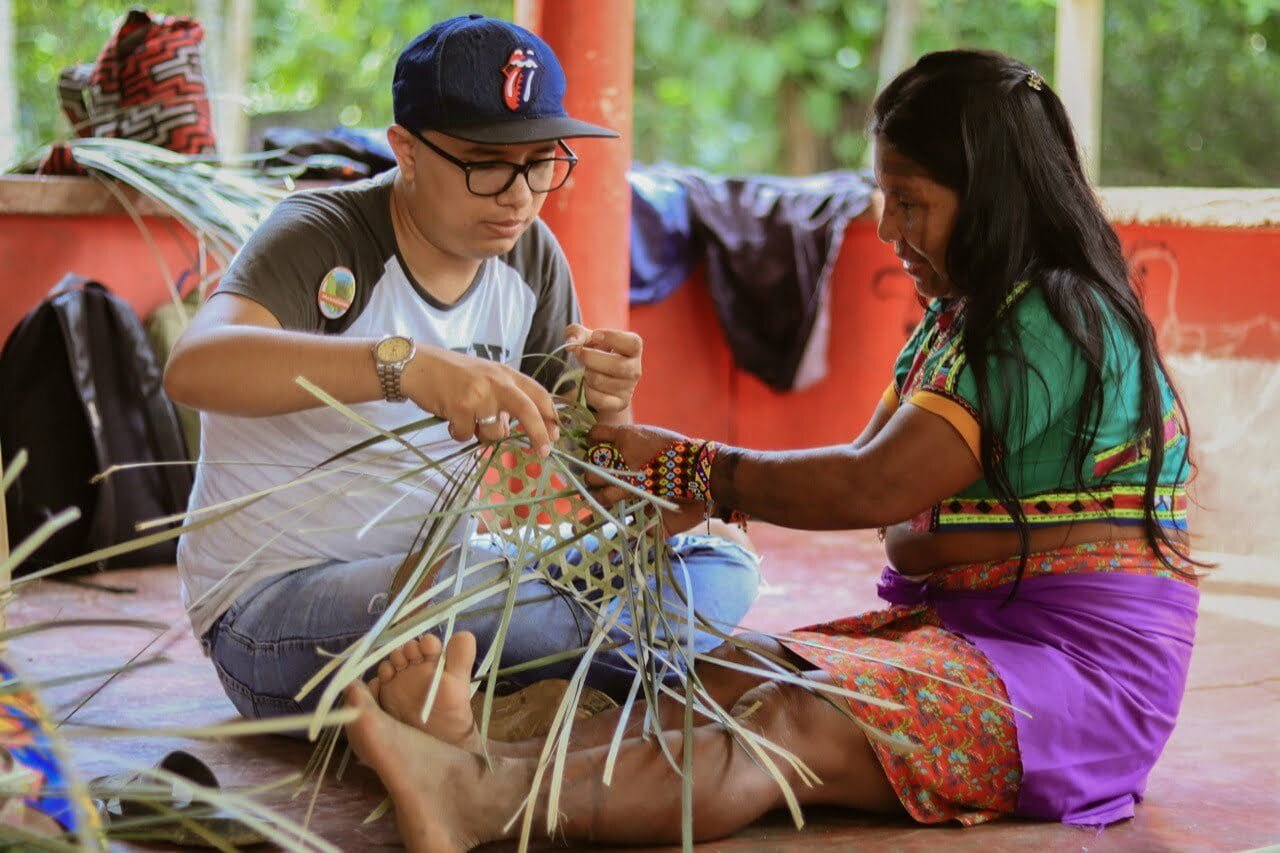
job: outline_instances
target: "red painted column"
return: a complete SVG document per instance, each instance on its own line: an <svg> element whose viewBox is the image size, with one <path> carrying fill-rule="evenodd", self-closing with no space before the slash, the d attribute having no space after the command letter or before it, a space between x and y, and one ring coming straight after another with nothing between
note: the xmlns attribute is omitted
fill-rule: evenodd
<svg viewBox="0 0 1280 853"><path fill-rule="evenodd" d="M587 326L627 329L629 321L629 240L630 192L626 177L631 158L634 16L635 0L515 0L515 20L547 41L561 62L567 78L566 105L569 115L619 131L622 139L580 139L569 142L581 160L567 186L549 195L541 214L564 247L575 281Z"/></svg>

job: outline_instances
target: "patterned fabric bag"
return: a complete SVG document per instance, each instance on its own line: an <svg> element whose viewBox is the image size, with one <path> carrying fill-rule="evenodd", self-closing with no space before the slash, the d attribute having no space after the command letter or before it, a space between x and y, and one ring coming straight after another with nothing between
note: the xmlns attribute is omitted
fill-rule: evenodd
<svg viewBox="0 0 1280 853"><path fill-rule="evenodd" d="M189 155L215 155L216 147L202 61L203 26L194 18L154 15L137 8L129 12L94 64L72 66L61 73L58 90L64 112L78 136L114 137L139 141ZM69 174L79 170L56 156L42 164L41 173Z"/></svg>

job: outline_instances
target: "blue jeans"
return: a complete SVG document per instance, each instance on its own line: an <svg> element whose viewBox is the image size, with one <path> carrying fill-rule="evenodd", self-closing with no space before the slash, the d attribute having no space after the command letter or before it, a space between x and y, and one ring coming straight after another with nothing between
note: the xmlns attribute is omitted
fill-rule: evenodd
<svg viewBox="0 0 1280 853"><path fill-rule="evenodd" d="M243 716L257 718L313 711L321 690L313 690L300 702L293 698L327 659L323 653L339 653L361 638L387 607L393 579L404 558L399 555L347 563L329 563L268 578L242 594L201 639L228 696ZM689 597L700 618L729 634L758 597L759 559L738 544L717 536L686 534L669 539L676 589L669 583L663 587L671 628L684 637ZM541 579L521 583L499 666L507 667L582 647L588 642L595 616L572 597ZM622 700L635 674L621 654L635 655L631 647L624 645L597 653L587 675L588 684ZM488 583L509 570L509 557L493 539L478 536L468 547L468 565L492 564L463 577L463 590ZM475 633L481 656L495 637L501 617L503 594L484 599L458 616L455 629ZM514 674L505 680L517 686L546 678L566 678L577 668L577 657ZM698 630L694 641L698 652L708 652L722 642L715 634ZM457 553L441 567L437 582L456 576L459 560ZM619 626L630 620L622 596L610 606L623 608ZM628 634L615 627L609 640L624 642Z"/></svg>

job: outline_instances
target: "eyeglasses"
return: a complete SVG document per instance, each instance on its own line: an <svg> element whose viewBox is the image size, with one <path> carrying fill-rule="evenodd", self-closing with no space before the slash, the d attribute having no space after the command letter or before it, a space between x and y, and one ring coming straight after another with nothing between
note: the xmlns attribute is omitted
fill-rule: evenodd
<svg viewBox="0 0 1280 853"><path fill-rule="evenodd" d="M523 164L519 164L506 161L465 161L457 158L433 143L417 131L409 129L410 133L439 156L461 169L465 172L467 188L473 194L486 197L501 195L510 188L518 176L523 175L530 190L534 193L547 193L563 187L578 160L576 154L561 140L556 144L569 156L532 159Z"/></svg>

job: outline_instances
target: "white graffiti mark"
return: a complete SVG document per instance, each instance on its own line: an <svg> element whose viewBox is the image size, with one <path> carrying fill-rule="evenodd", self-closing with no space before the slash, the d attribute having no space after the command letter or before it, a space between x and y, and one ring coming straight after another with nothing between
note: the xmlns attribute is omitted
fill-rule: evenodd
<svg viewBox="0 0 1280 853"><path fill-rule="evenodd" d="M1168 285L1164 295L1165 311L1157 333L1161 347L1165 352L1186 354L1193 353L1210 358L1237 357L1246 340L1258 334L1269 335L1280 341L1280 318L1261 313L1247 320L1209 324L1186 322L1179 316L1177 308L1180 283L1180 270L1176 253L1163 241L1137 241L1126 256L1130 275L1139 293L1145 296L1150 285L1149 279L1152 265L1165 265L1169 271Z"/></svg>

